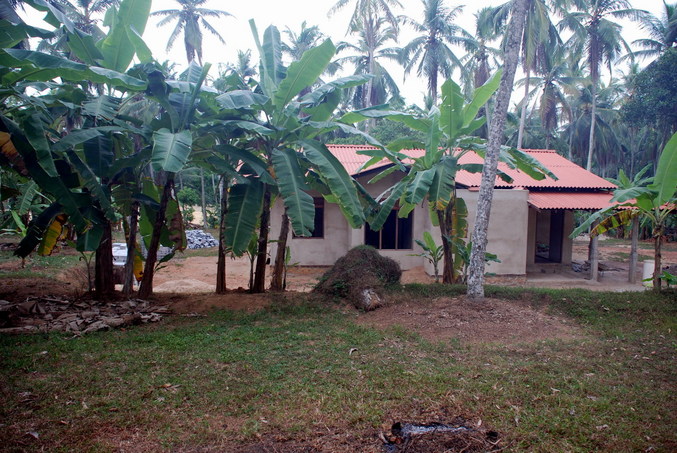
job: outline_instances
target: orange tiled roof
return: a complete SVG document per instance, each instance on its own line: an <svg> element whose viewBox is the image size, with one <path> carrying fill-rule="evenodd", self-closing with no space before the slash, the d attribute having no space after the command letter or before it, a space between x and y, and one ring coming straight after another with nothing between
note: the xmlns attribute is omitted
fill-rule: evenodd
<svg viewBox="0 0 677 453"><path fill-rule="evenodd" d="M528 203L533 206L539 209L555 209L578 210L597 210L609 207L612 196L612 193L560 192L530 192L528 196Z"/></svg>
<svg viewBox="0 0 677 453"><path fill-rule="evenodd" d="M577 165L551 150L523 150L536 159L558 177L558 181L548 177L540 181L535 180L526 174L515 170L509 169L506 164L500 163L498 168L513 178L513 183L507 183L497 177L496 187L503 188L522 188L583 189L610 190L615 189L615 185ZM356 153L361 150L370 149L367 145L327 145L330 150L339 160L352 176L361 173L361 167L370 157ZM468 187L479 187L481 180L481 174L462 171L457 175L457 182ZM466 153L461 160L461 163L482 163L483 159L474 153ZM419 149L401 151L402 153L413 157L421 157L425 151ZM370 167L366 170L372 170L387 166L391 162L384 160L379 163Z"/></svg>

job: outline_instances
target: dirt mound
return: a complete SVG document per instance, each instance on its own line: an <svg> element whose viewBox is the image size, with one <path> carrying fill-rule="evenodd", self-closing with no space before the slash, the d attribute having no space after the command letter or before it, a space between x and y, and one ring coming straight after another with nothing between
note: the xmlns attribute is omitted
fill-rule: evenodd
<svg viewBox="0 0 677 453"><path fill-rule="evenodd" d="M378 301L381 297L382 291L386 286L399 283L402 273L399 264L393 259L381 256L373 247L365 246L359 246L352 249L345 255L337 260L335 264L323 275L315 289L315 291L325 294L350 299L357 308L372 309L380 305Z"/></svg>
<svg viewBox="0 0 677 453"><path fill-rule="evenodd" d="M432 341L448 340L455 337L465 343L510 343L529 342L557 338L574 338L581 335L577 329L562 318L544 313L512 301L488 299L482 302L473 301L463 296L452 298L441 298L431 301L415 301L392 305L373 312L365 313L358 318L358 323L377 328L385 328L393 326L401 326L408 330L416 332L426 339Z"/></svg>

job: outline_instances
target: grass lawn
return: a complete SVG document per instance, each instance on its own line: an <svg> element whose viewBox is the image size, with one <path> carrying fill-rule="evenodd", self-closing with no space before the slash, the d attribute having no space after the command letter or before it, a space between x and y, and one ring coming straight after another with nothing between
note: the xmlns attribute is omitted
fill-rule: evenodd
<svg viewBox="0 0 677 453"><path fill-rule="evenodd" d="M491 288L488 293L509 303L527 303L573 318L585 333L584 338L508 345L425 341L414 331L394 326L382 331L357 324L358 312L301 295L278 296L269 309L255 313L216 311L204 317L171 317L160 324L75 337L60 334L0 337L0 451L136 451L183 450L232 451L267 440L281 446L277 451L381 451L376 433L394 421L447 422L457 416L500 432L500 446L510 451L676 451L676 297L674 292L658 296L651 293L628 294ZM396 290L396 297L425 302L433 297L457 294L461 289L439 285L414 285Z"/></svg>

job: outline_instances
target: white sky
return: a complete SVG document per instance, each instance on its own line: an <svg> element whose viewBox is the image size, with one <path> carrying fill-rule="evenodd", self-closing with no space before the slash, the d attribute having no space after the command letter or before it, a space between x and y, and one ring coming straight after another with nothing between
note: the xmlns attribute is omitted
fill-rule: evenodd
<svg viewBox="0 0 677 453"><path fill-rule="evenodd" d="M204 34L203 49L203 61L213 64L212 74L215 75L218 64L235 61L237 50L253 49L253 63L257 62L255 46L249 24L249 19L254 18L261 35L269 24L275 24L282 32L287 26L297 33L304 19L311 26L316 25L336 43L343 40L354 42L354 37L346 36L347 25L356 0L352 0L343 10L330 18L326 15L337 0L249 0L234 2L228 2L221 0L210 0L203 7L227 11L235 17L208 20L219 31L226 41L225 47L207 32ZM181 65L187 64L182 38L177 39L172 50L168 54L165 50L167 40L174 26L169 24L161 28L155 27L160 18L151 17L144 33L144 39L151 49L155 58L160 61L169 60ZM426 90L426 82L417 78L413 73L399 86L407 102L422 104L423 94ZM482 0L468 3L458 23L471 33L474 29L474 20L473 13L483 7L501 4L507 0ZM422 10L421 0L399 0L404 8L396 14L404 14L417 20L421 20ZM633 7L645 9L658 16L663 8L662 0L629 0ZM173 0L154 0L150 11L179 8L179 4ZM636 24L626 23L624 31L625 38L629 42L643 35ZM386 65L396 81L403 82L403 71L397 64ZM403 27L398 44L403 45L411 39L412 33ZM454 6L462 3L461 1L447 0L447 5ZM33 14L29 21L40 26ZM513 98L513 102L520 100Z"/></svg>

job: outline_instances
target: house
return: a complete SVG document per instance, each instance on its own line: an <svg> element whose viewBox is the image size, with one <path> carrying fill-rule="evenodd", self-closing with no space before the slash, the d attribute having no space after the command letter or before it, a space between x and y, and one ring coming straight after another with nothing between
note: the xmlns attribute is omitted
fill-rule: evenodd
<svg viewBox="0 0 677 453"><path fill-rule="evenodd" d="M538 181L501 163L498 168L513 178L511 184L497 178L489 227L487 251L498 256L500 263L489 263L486 271L501 275L525 275L527 271L543 263L572 264L572 240L568 237L574 227L574 210L594 211L609 206L615 185L575 164L551 150L524 150L558 177ZM329 266L353 247L364 244L374 245L382 255L398 260L403 270L424 266L429 275L433 273L432 267L425 258L411 255L422 252L414 240L422 238L423 232L429 231L440 245L439 229L432 224L426 203L418 207L406 218L398 218L394 209L381 231L373 231L366 225L358 229L351 228L336 205L328 203L319 196L315 198L316 220L312 237L289 237L291 261L310 266ZM400 178L402 173L396 172L373 184L367 184L370 179L391 164L387 160L365 170L360 169L369 157L356 153L369 147L353 145L327 145L352 176L362 184L372 196L376 197ZM457 175L457 196L464 199L468 208L469 232L473 229L481 175L460 171ZM271 238L278 238L283 205L279 201L273 208L271 220ZM473 153L466 153L460 163L482 163L482 158ZM422 155L423 150L402 151L413 158Z"/></svg>

